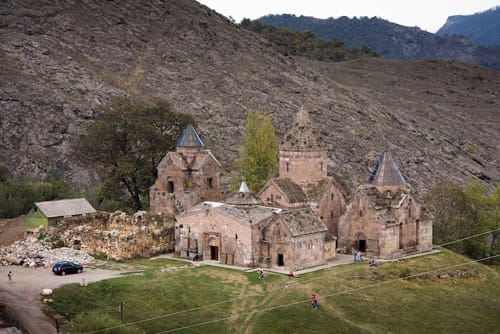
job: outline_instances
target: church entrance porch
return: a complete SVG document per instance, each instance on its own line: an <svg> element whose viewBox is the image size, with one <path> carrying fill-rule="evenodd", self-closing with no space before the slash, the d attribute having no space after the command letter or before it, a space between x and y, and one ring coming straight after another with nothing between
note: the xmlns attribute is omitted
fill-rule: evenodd
<svg viewBox="0 0 500 334"><path fill-rule="evenodd" d="M356 234L356 236L355 249L362 252L366 252L367 247L366 240L366 236L361 232L360 232Z"/></svg>

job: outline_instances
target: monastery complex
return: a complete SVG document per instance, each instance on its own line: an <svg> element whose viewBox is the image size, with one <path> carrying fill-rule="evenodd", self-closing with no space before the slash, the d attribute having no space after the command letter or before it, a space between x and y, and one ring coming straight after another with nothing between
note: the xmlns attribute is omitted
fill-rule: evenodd
<svg viewBox="0 0 500 334"><path fill-rule="evenodd" d="M275 268L286 270L299 270L324 264L335 257L337 252L348 253L360 251L370 256L389 259L432 250L432 215L419 204L389 151L383 151L373 175L367 177L368 183L359 187L349 200L332 177L327 175L327 145L316 131L306 111L302 107L281 142L279 150L279 176L270 179L255 197L243 181L237 192L223 199L220 183L221 165L202 141L194 128L190 124L184 131L177 142L176 151L167 153L158 166L158 179L150 190L151 212L176 214L175 240L176 256L194 259L212 260L240 266Z"/></svg>

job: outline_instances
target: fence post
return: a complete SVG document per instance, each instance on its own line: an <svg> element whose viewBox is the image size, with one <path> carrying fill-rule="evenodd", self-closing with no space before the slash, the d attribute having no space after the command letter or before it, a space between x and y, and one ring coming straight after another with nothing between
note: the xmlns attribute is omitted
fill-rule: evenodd
<svg viewBox="0 0 500 334"><path fill-rule="evenodd" d="M121 302L119 308L120 316L120 320L123 321L123 304L125 303Z"/></svg>

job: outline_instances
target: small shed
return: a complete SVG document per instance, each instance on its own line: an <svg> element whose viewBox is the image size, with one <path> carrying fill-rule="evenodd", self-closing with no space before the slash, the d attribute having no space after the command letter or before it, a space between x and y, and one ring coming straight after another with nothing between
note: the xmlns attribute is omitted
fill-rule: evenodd
<svg viewBox="0 0 500 334"><path fill-rule="evenodd" d="M54 224L62 218L65 217L83 215L96 212L96 211L88 201L84 198L77 198L75 199L68 199L51 201L37 202L34 205L26 215L25 218L25 222L27 229L32 229L40 227L40 226L47 227Z"/></svg>

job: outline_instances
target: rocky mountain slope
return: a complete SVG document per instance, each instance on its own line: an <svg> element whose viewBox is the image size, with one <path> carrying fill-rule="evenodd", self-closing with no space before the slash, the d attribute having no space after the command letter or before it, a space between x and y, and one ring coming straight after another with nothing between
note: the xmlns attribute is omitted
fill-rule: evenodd
<svg viewBox="0 0 500 334"><path fill-rule="evenodd" d="M490 45L500 45L500 6L498 6L486 11L469 15L457 15L448 17L448 18L444 26L435 33L442 36L447 35L458 35L465 36L471 39L475 44L487 46Z"/></svg>
<svg viewBox="0 0 500 334"><path fill-rule="evenodd" d="M490 184L500 181L500 73L479 67L443 61L426 61L408 62L374 59L332 64L282 56L270 43L254 33L241 29L223 16L191 0L113 1L87 0L5 0L0 3L0 159L14 173L42 175L55 170L82 188L91 181L93 173L73 163L69 154L69 146L93 120L111 96L131 94L166 98L172 102L175 110L189 113L197 119L200 135L229 172L243 140L246 114L257 109L271 116L279 137L285 132L294 113L304 104L329 144L330 170L345 181L350 189L366 181L380 153L386 146L391 149L403 172L418 191L423 191L439 179L448 178L461 181L476 177Z"/></svg>
<svg viewBox="0 0 500 334"><path fill-rule="evenodd" d="M257 19L262 23L290 29L296 31L304 31L308 30L320 37L327 39L338 39L344 41L348 48L359 48L365 45L385 58L406 60L425 59L438 59L460 61L500 70L500 46L479 46L472 43L470 39L462 36L440 36L424 31L417 27L408 27L400 25L375 17L348 18L344 16L339 18L318 19L313 17L299 16L286 14L282 15L270 15Z"/></svg>

